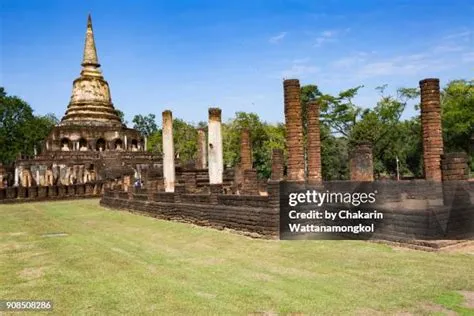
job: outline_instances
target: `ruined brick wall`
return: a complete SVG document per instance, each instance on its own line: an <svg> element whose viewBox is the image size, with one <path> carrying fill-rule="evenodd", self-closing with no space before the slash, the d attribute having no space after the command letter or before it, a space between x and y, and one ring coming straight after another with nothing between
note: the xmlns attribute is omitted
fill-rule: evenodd
<svg viewBox="0 0 474 316"><path fill-rule="evenodd" d="M106 184L102 181L97 181L84 184L78 184L65 186L61 185L57 186L51 186L9 187L0 189L0 203L17 203L41 201L47 201L69 199L98 198L102 195L103 187Z"/></svg>
<svg viewBox="0 0 474 316"><path fill-rule="evenodd" d="M468 183L469 176L468 155L464 152L456 152L454 153L449 153L441 155L441 162L443 186L444 205L450 206L454 204L464 204L468 205L471 204L471 195L474 204L474 193L469 182ZM474 214L474 206L473 208L471 219Z"/></svg>
<svg viewBox="0 0 474 316"><path fill-rule="evenodd" d="M420 81L421 99L421 117L423 144L423 156L425 179L436 181L441 181L442 176L440 162L443 151L442 126L441 119L440 90L439 79L428 78Z"/></svg>
<svg viewBox="0 0 474 316"><path fill-rule="evenodd" d="M386 211L384 219L378 224L376 232L371 238L413 244L430 247L439 247L438 239L463 239L472 237L473 227L473 203L459 204L447 206L443 204L443 184L424 180L413 180L409 181L380 181L372 182L338 181L322 182L322 190L333 192L342 188L350 192L368 192L377 191L377 210ZM268 238L279 238L280 182L270 180L268 184L268 196L230 195L222 194L222 185L212 185L211 194L188 194L179 189L173 193L157 192L151 193L146 190L135 190L133 194L120 191L106 191L101 201L101 205L117 209L129 210L158 218L181 221L218 228L229 228L249 233L255 233ZM474 195L474 187L468 191ZM315 206L308 205L312 210Z"/></svg>
<svg viewBox="0 0 474 316"><path fill-rule="evenodd" d="M284 95L285 115L286 137L286 143L288 151L288 161L287 178L291 181L304 181L304 158L303 135L302 117L301 115L300 84L298 80L294 79L284 80Z"/></svg>
<svg viewBox="0 0 474 316"><path fill-rule="evenodd" d="M190 194L180 191L178 184L174 193L156 192L150 194L143 190L128 196L127 192L107 190L101 200L101 205L117 209L122 209L163 219L179 221L221 229L227 228L267 238L277 238L279 234L279 211L275 204L270 203L271 197L267 196L231 195L222 194L223 188L221 184L211 185L211 194ZM274 202L280 199L273 197Z"/></svg>

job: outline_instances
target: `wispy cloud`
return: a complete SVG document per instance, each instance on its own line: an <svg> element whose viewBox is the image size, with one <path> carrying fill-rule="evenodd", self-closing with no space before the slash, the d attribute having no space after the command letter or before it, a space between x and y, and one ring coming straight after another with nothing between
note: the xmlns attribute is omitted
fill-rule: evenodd
<svg viewBox="0 0 474 316"><path fill-rule="evenodd" d="M319 47L323 45L324 43L333 42L337 41L337 37L344 34L349 32L351 28L347 28L343 30L326 30L320 33L318 37L316 37L314 47Z"/></svg>
<svg viewBox="0 0 474 316"><path fill-rule="evenodd" d="M443 39L447 40L454 39L468 39L472 37L473 33L473 31L465 30L467 31L462 31L454 33L449 34L443 37Z"/></svg>
<svg viewBox="0 0 474 316"><path fill-rule="evenodd" d="M282 40L284 39L287 34L287 32L282 32L277 35L270 38L269 41L270 43L274 44L278 43Z"/></svg>
<svg viewBox="0 0 474 316"><path fill-rule="evenodd" d="M281 77L285 78L296 77L304 77L305 75L317 73L320 71L320 68L315 66L303 64L293 64L289 69L282 71L281 76Z"/></svg>
<svg viewBox="0 0 474 316"><path fill-rule="evenodd" d="M280 77L286 78L295 77L304 77L307 75L316 73L320 72L320 68L309 63L310 59L309 57L305 57L307 58L294 59L292 62L290 67L280 73Z"/></svg>
<svg viewBox="0 0 474 316"><path fill-rule="evenodd" d="M433 51L436 53L446 53L463 51L465 48L464 46L456 44L449 44L445 43L447 44L441 44L435 47L434 47Z"/></svg>
<svg viewBox="0 0 474 316"><path fill-rule="evenodd" d="M462 62L466 62L466 63L470 62L474 62L474 51L472 52L464 53L462 56Z"/></svg>

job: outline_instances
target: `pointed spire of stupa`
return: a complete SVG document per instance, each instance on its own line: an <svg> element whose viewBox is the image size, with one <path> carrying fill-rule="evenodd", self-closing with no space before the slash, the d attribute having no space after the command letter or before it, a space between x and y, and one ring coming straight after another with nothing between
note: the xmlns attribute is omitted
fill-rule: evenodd
<svg viewBox="0 0 474 316"><path fill-rule="evenodd" d="M73 89L70 101L66 112L59 125L101 126L118 127L122 127L122 123L112 103L109 86L102 75L98 61L92 26L92 21L89 13L88 19L81 74L73 83Z"/></svg>
<svg viewBox="0 0 474 316"><path fill-rule="evenodd" d="M84 49L83 60L82 64L83 68L81 75L94 75L96 76L101 74L100 68L99 70L100 65L98 61L97 52L94 38L91 15L89 13L88 18L86 34Z"/></svg>

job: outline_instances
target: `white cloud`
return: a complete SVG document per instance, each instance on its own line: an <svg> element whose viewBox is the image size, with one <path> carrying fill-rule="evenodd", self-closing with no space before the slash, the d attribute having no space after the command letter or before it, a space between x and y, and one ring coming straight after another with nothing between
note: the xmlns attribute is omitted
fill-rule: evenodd
<svg viewBox="0 0 474 316"><path fill-rule="evenodd" d="M452 39L468 39L473 35L473 31L459 31L461 32L452 33L443 37L443 39L447 40Z"/></svg>
<svg viewBox="0 0 474 316"><path fill-rule="evenodd" d="M333 42L337 41L337 37L346 33L350 31L352 29L348 28L347 28L343 30L326 30L320 33L318 37L315 39L315 43L314 45L315 47L319 47L328 42Z"/></svg>
<svg viewBox="0 0 474 316"><path fill-rule="evenodd" d="M285 78L296 77L302 77L306 75L311 74L318 73L320 70L320 68L315 66L302 64L293 64L289 69L282 71L281 76L281 77Z"/></svg>
<svg viewBox="0 0 474 316"><path fill-rule="evenodd" d="M331 63L330 65L335 68L346 68L354 66L359 65L367 60L368 56L371 55L375 54L375 52L358 52L354 54L353 55L341 58Z"/></svg>
<svg viewBox="0 0 474 316"><path fill-rule="evenodd" d="M270 38L269 41L270 43L275 44L281 41L287 34L287 32L282 32L277 35Z"/></svg>
<svg viewBox="0 0 474 316"><path fill-rule="evenodd" d="M433 51L436 53L446 53L463 51L465 48L466 47L456 44L441 44L435 47L434 47Z"/></svg>

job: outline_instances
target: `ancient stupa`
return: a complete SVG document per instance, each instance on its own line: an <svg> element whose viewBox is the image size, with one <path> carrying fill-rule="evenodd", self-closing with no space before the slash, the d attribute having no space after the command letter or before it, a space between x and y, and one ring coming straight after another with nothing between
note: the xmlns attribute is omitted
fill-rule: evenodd
<svg viewBox="0 0 474 316"><path fill-rule="evenodd" d="M98 58L94 36L91 17L89 14L88 18L81 72L79 78L74 80L71 98L65 114L58 125L54 129L46 141L45 151L95 151L118 150L141 151L145 149L145 141L137 131L126 127L122 122L112 102L110 90L108 83L103 77Z"/></svg>
<svg viewBox="0 0 474 316"><path fill-rule="evenodd" d="M54 127L44 142L41 152L34 157L20 157L15 164L14 184L23 186L83 183L98 180L107 175L107 170L134 169L136 177L141 177L141 171L151 166L161 165L161 158L146 152L146 139L137 130L126 127L122 122L112 102L109 85L103 76L99 63L93 30L91 15L88 19L81 71L79 78L74 80L71 98L65 114L58 125Z"/></svg>

